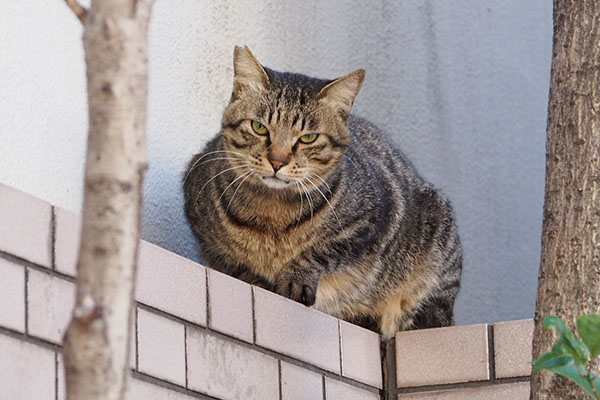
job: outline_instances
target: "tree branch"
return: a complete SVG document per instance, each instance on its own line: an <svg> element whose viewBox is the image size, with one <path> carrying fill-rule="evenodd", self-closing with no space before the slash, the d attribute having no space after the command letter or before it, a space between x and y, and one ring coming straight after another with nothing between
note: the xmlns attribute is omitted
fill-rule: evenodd
<svg viewBox="0 0 600 400"><path fill-rule="evenodd" d="M78 0L65 0L67 4L84 24L83 45L86 61L89 122L80 248L76 276L77 295L71 321L63 337L63 354L66 382L66 399L71 400L123 400L125 383L129 375L127 366L137 249L139 240L140 206L143 190L143 178L146 165L146 141L148 24L150 17L150 0L141 0L137 3L137 14L132 16L132 0L93 0L87 10L81 7Z"/></svg>
<svg viewBox="0 0 600 400"><path fill-rule="evenodd" d="M71 9L77 17L82 23L84 22L87 15L87 10L78 3L77 0L65 0L66 3Z"/></svg>

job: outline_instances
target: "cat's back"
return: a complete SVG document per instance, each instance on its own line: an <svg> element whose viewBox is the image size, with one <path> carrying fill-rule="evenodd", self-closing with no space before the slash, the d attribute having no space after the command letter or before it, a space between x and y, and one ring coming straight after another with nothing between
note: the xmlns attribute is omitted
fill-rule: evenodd
<svg viewBox="0 0 600 400"><path fill-rule="evenodd" d="M379 128L368 120L358 116L350 114L347 120L347 126L350 133L350 143L347 150L346 160L350 167L352 180L365 183L371 181L383 184L393 184L398 195L423 187L431 187L419 174L413 165L405 155L395 144L388 133Z"/></svg>
<svg viewBox="0 0 600 400"><path fill-rule="evenodd" d="M454 221L455 219L451 204L443 192L422 178L409 160L394 144L387 134L365 119L351 115L348 119L348 128L351 134L351 141L347 152L355 162L348 171L349 182L353 182L352 190L355 194L361 187L368 188L369 195L367 201L377 205L367 205L362 194L349 195L348 203L358 202L347 208L348 212L360 204L362 208L370 208L375 220L383 220L388 221L387 225L380 225L395 242L393 247L397 256L417 249L423 254L428 254L433 247L446 254L460 245ZM398 272L402 271L395 265L394 269ZM354 164L361 164L358 168ZM443 269L445 265L438 265ZM441 255L442 260L446 255Z"/></svg>

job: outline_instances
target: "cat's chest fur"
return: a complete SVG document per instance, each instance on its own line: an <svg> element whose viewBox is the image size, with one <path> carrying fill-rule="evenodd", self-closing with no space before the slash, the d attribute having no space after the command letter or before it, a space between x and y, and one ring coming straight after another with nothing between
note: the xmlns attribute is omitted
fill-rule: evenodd
<svg viewBox="0 0 600 400"><path fill-rule="evenodd" d="M281 268L296 257L301 252L301 248L295 244L292 236L283 238L277 236L271 233L257 234L250 234L242 230L238 236L235 232L241 230L234 228L229 233L236 238L227 246L229 251L238 258L238 260L269 280L273 280L275 275L279 272ZM231 249L233 242L237 249Z"/></svg>
<svg viewBox="0 0 600 400"><path fill-rule="evenodd" d="M248 221L254 221L258 226L269 227L268 229L257 229L253 227L228 223L226 218L215 219L212 223L220 224L228 239L222 242L221 250L226 252L268 280L273 281L281 268L295 259L312 244L310 240L315 225L310 221L295 226L299 210L294 207L289 207L276 200L270 199L261 199L247 208L238 207L235 211L236 217Z"/></svg>

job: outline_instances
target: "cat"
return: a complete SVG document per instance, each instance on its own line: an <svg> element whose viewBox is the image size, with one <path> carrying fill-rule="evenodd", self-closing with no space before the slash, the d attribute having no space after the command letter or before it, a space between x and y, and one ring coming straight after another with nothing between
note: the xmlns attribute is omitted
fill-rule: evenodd
<svg viewBox="0 0 600 400"><path fill-rule="evenodd" d="M385 341L398 331L452 325L454 301L459 289L462 266L462 250L451 206L443 195L419 176L413 166L379 129L367 121L349 113L365 77L364 69L335 80L324 80L287 72L277 72L261 65L248 48L235 46L233 93L222 117L222 130L190 161L184 179L185 211L191 227L197 237L202 257L209 267L272 290L284 296L332 315L379 331Z"/></svg>

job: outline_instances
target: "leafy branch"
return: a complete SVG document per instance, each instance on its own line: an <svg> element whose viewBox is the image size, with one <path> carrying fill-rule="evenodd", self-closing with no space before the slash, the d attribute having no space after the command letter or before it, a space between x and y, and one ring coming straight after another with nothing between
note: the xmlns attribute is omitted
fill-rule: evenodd
<svg viewBox="0 0 600 400"><path fill-rule="evenodd" d="M592 371L592 363L598 356L600 352L600 315L592 314L580 316L577 320L577 332L582 341L576 338L574 334L561 319L555 316L546 317L543 322L544 328L557 330L560 336L551 351L543 354L536 360L532 362L534 373L544 369L569 379L582 388L594 399L600 400L600 377Z"/></svg>

